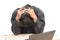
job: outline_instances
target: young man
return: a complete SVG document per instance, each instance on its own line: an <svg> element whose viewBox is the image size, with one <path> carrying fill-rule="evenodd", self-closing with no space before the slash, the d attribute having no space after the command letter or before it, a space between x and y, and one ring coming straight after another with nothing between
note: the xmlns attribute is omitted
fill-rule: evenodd
<svg viewBox="0 0 60 40"><path fill-rule="evenodd" d="M11 20L12 26L11 28L13 33L15 34L13 35L16 35L24 33L33 33L37 34L38 33L42 33L44 29L45 23L44 13L38 8L34 6L28 5L23 6L25 7L19 8L18 8L13 12ZM26 27L24 26L23 28L23 22L22 24L20 20L22 16L23 13L24 15L24 12L27 12L33 20L34 25L31 25L31 27ZM31 21L30 23L32 24ZM28 8L25 8L26 7ZM29 19L28 20L29 22ZM19 25L20 25L20 26L19 27Z"/></svg>

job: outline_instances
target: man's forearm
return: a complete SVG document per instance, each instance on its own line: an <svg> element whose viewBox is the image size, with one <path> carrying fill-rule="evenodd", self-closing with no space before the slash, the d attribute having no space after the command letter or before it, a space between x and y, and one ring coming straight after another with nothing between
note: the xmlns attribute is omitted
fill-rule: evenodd
<svg viewBox="0 0 60 40"><path fill-rule="evenodd" d="M15 18L17 22L18 24L19 22L19 21L18 17L15 17Z"/></svg>
<svg viewBox="0 0 60 40"><path fill-rule="evenodd" d="M35 23L37 22L37 16L36 16L33 18Z"/></svg>

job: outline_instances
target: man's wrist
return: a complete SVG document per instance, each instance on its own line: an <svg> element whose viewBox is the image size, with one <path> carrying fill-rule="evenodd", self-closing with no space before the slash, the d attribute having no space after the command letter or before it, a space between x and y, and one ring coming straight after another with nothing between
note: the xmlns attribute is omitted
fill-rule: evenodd
<svg viewBox="0 0 60 40"><path fill-rule="evenodd" d="M34 20L35 24L37 21L37 17L35 17Z"/></svg>
<svg viewBox="0 0 60 40"><path fill-rule="evenodd" d="M19 19L17 17L15 18L18 23L19 23Z"/></svg>

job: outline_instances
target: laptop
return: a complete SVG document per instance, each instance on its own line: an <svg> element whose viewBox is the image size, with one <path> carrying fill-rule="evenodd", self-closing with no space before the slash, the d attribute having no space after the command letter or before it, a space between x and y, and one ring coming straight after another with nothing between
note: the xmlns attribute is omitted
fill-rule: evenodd
<svg viewBox="0 0 60 40"><path fill-rule="evenodd" d="M55 30L53 31L46 32L44 33L36 34L29 36L29 39L27 40L52 40L53 36L54 36Z"/></svg>

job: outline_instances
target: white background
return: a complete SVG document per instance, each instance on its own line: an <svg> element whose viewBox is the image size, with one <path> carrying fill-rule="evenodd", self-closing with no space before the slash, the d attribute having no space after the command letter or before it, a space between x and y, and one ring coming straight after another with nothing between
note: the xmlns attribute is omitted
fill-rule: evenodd
<svg viewBox="0 0 60 40"><path fill-rule="evenodd" d="M11 29L11 21L10 23L11 19L10 21L12 14L12 12L17 8L19 8L27 4L33 5L41 9L42 9L43 13L44 11L45 16L45 20L46 24L45 27L44 32L54 30L56 30L56 32L60 38L60 17L59 19L60 15L60 0L0 0L0 35L7 34L12 34Z"/></svg>

